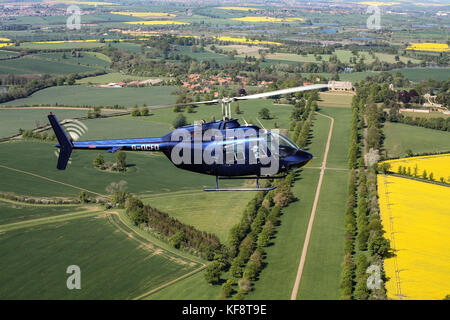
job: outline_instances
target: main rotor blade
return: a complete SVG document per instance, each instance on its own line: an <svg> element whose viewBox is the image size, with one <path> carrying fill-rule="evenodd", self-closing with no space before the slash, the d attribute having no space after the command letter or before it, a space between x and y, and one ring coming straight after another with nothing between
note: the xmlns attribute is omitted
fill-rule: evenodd
<svg viewBox="0 0 450 320"><path fill-rule="evenodd" d="M153 105L147 107L153 109L172 107L179 106L197 105L202 104L215 104L220 102L219 98L214 100L205 101L195 102L191 102L175 104L159 105Z"/></svg>
<svg viewBox="0 0 450 320"><path fill-rule="evenodd" d="M314 90L326 88L330 88L328 84L312 84L314 85L309 85L291 88L268 92L239 97L234 97L233 100L241 100L258 99L273 96L292 93L304 91Z"/></svg>

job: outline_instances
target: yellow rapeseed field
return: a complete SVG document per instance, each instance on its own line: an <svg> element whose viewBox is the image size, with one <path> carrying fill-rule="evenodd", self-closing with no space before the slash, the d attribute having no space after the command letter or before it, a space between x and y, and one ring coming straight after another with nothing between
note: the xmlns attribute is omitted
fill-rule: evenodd
<svg viewBox="0 0 450 320"><path fill-rule="evenodd" d="M439 43L412 43L411 45L407 47L407 50L422 51L442 52L449 52L450 50L449 46L447 44Z"/></svg>
<svg viewBox="0 0 450 320"><path fill-rule="evenodd" d="M167 20L151 20L149 21L138 21L124 22L127 24L132 24L153 25L167 25L171 24L176 25L186 25L190 23L177 21Z"/></svg>
<svg viewBox="0 0 450 320"><path fill-rule="evenodd" d="M231 18L231 20L241 21L248 22L288 22L301 21L305 21L305 19L303 18L295 17L283 18L279 18L264 16L247 16L245 17L235 18Z"/></svg>
<svg viewBox="0 0 450 320"><path fill-rule="evenodd" d="M259 8L249 7L235 7L231 6L229 7L223 6L225 7L214 7L217 9L228 10L245 11L250 11L250 10L254 11L259 10L263 10Z"/></svg>
<svg viewBox="0 0 450 320"><path fill-rule="evenodd" d="M10 42L11 40L12 39L6 38L0 38L0 42Z"/></svg>
<svg viewBox="0 0 450 320"><path fill-rule="evenodd" d="M220 37L214 37L217 39L221 41L226 41L239 43L256 44L266 44L281 45L281 43L269 41L259 40L252 40L248 38L242 37L239 38L235 37L222 36Z"/></svg>
<svg viewBox="0 0 450 320"><path fill-rule="evenodd" d="M177 16L175 14L159 12L127 12L122 11L118 12L111 12L111 14L120 15L124 15L141 18L144 19L148 18L161 17L173 17Z"/></svg>
<svg viewBox="0 0 450 320"><path fill-rule="evenodd" d="M14 44L12 43L0 43L0 48L6 47Z"/></svg>
<svg viewBox="0 0 450 320"><path fill-rule="evenodd" d="M386 232L385 236L391 241L391 245L395 250L396 256L385 259L384 264L386 275L389 279L386 284L388 298L397 299L443 299L450 291L450 187L442 186L410 179L378 174L378 188L380 209L383 227Z"/></svg>
<svg viewBox="0 0 450 320"><path fill-rule="evenodd" d="M425 169L428 177L433 173L433 180L437 181L441 181L441 178L443 178L443 182L450 183L450 154L443 154L439 155L421 156L389 160L380 163L389 163L391 167L390 167L389 171L394 173L398 173L399 166L402 166L402 168L406 168L407 174L409 170L413 176L416 172L417 177L421 177Z"/></svg>

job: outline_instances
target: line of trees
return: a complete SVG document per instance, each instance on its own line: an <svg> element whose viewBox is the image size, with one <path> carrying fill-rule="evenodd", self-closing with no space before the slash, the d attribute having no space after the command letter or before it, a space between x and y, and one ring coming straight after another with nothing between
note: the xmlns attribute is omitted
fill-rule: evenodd
<svg viewBox="0 0 450 320"><path fill-rule="evenodd" d="M396 115L390 112L388 118L389 121L394 122L399 122L405 124L417 126L437 130L450 132L450 117L445 118L443 117L432 118L422 117L418 116L418 117L405 116L399 113Z"/></svg>
<svg viewBox="0 0 450 320"><path fill-rule="evenodd" d="M19 129L19 134L21 134L23 139L36 139L46 141L56 141L56 136L53 132L49 134L47 131L38 132L34 132L34 130L27 130Z"/></svg>
<svg viewBox="0 0 450 320"><path fill-rule="evenodd" d="M313 114L318 108L316 100L318 100L318 96L316 92L315 94L310 94L307 99L306 102L302 99L296 103L292 112L291 117L291 122L290 127L293 132L291 137L294 142L301 148L305 148L307 144L309 138L309 134L311 127Z"/></svg>
<svg viewBox="0 0 450 320"><path fill-rule="evenodd" d="M361 155L361 151L363 147L363 143L361 137L361 132L363 128L363 121L360 116L360 112L363 108L363 102L359 100L359 96L354 96L352 100L352 106L351 104L352 112L352 118L350 138L350 142L348 156L348 165L349 169L356 169L364 166L364 159Z"/></svg>
<svg viewBox="0 0 450 320"><path fill-rule="evenodd" d="M264 248L269 245L274 232L275 227L279 224L279 217L282 209L295 199L290 188L296 173L292 172L283 179L277 180L274 184L278 188L264 194L264 192L258 192L253 199L249 202L239 223L230 229L229 240L229 251L230 263L229 268L225 268L229 273L229 279L223 283L221 293L219 298L225 299L233 295L233 299L242 300L248 292L252 290L252 282L256 281L264 265L263 261L265 253Z"/></svg>
<svg viewBox="0 0 450 320"><path fill-rule="evenodd" d="M163 212L148 205L144 205L137 197L127 193L125 196L125 201L121 204L126 208L126 213L132 222L136 225L150 232L168 242L174 247L209 260L213 258L215 254L222 252L223 246L217 236L213 234L198 230L192 226L185 224ZM123 194L118 197L123 200ZM115 191L122 193L124 191Z"/></svg>
<svg viewBox="0 0 450 320"><path fill-rule="evenodd" d="M419 174L419 170L417 164L412 168L409 166L402 166L400 165L397 169L397 174L403 176L432 181L438 181L442 183L450 184L450 176L446 177L441 177L437 180L438 177L435 177L433 172L427 172L426 168L422 172L422 174ZM378 170L385 174L392 172L390 163L384 162L378 166Z"/></svg>
<svg viewBox="0 0 450 320"><path fill-rule="evenodd" d="M359 151L361 147L360 134L362 127L362 115L366 117L368 127L379 129L379 113L373 102L373 96L364 96L365 90L359 91L352 102L352 125L349 152L349 165L350 169L347 204L345 219L344 259L342 264L341 283L341 298L362 300L371 299L386 299L386 290L384 284L386 278L383 267L383 258L391 255L390 242L384 236L378 203L377 186L377 164L370 165L366 171L362 155ZM375 265L380 268L382 284L380 289L369 289L368 280L370 275L367 271L370 265ZM379 148L382 136L379 132L374 131L371 137L368 132L366 142L367 146ZM378 143L374 140L378 138Z"/></svg>

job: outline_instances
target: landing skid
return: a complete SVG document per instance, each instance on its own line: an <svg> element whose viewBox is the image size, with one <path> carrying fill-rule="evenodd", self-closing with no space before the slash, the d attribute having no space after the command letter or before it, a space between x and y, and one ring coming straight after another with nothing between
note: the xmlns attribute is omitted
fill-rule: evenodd
<svg viewBox="0 0 450 320"><path fill-rule="evenodd" d="M285 177L286 175L283 176L275 177L268 176L270 177L222 177L216 176L216 188L212 188L204 189L204 191L270 191L276 189L276 187L264 188L260 188L259 185L259 179L280 179ZM219 188L219 181L220 179L224 180L225 179L255 179L256 181L256 188Z"/></svg>

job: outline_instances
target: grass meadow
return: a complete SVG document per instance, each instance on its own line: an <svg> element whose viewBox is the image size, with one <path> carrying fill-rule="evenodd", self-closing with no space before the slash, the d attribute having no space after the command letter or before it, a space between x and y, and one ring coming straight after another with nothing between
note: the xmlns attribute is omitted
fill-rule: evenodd
<svg viewBox="0 0 450 320"><path fill-rule="evenodd" d="M388 157L397 157L406 155L406 150L412 150L413 153L418 153L431 152L429 153L446 151L450 150L450 133L442 131L399 123L385 122L383 130L385 136L384 145L385 153L386 151Z"/></svg>

